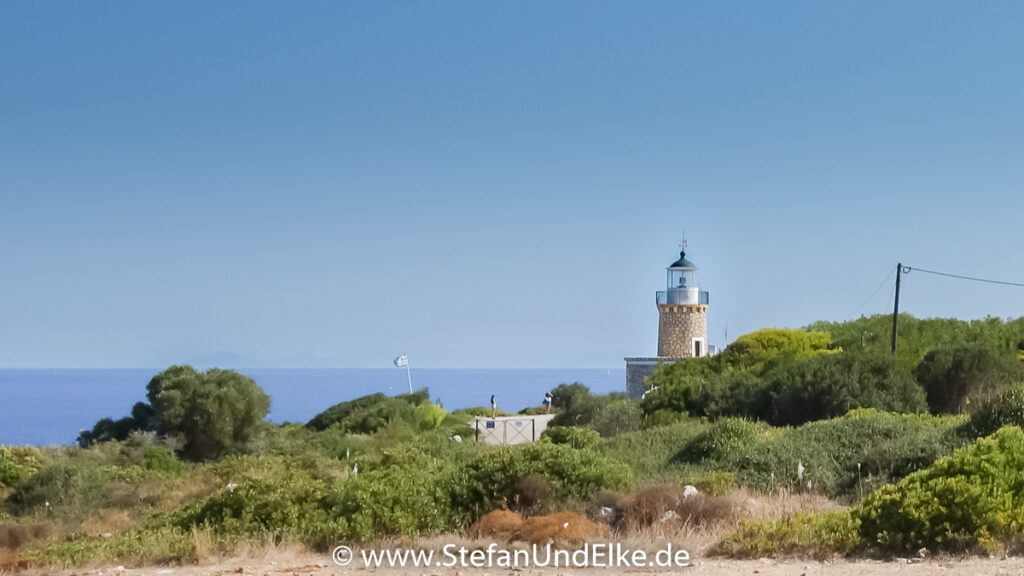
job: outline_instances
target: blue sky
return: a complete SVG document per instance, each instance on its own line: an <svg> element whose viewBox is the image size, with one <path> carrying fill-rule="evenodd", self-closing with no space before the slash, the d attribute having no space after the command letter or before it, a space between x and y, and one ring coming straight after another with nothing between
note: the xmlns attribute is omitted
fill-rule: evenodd
<svg viewBox="0 0 1024 576"><path fill-rule="evenodd" d="M416 367L622 367L622 356L654 354L658 330L654 298L684 230L704 289L710 290L709 339L718 344L755 329L884 312L891 306L891 282L860 307L896 264L1024 282L1019 233L1024 206L1024 4L1017 2L417 2L237 2L22 2L5 5L0 26L0 367L162 367L174 362L236 358L237 362L382 367L404 351ZM970 318L1022 316L1023 290L909 275L901 307L915 315Z"/></svg>

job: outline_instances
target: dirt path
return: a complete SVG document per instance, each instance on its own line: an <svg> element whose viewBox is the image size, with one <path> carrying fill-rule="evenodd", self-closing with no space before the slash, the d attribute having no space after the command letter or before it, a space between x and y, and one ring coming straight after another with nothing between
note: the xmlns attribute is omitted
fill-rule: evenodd
<svg viewBox="0 0 1024 576"><path fill-rule="evenodd" d="M823 563L797 560L783 561L764 560L742 561L694 558L692 567L670 569L645 568L624 570L590 568L584 569L533 568L519 570L443 568L438 569L341 567L334 564L329 556L290 552L270 554L262 558L238 558L193 566L130 568L111 567L71 570L34 570L23 573L29 576L315 576L396 576L400 575L515 576L590 576L620 574L686 574L691 575L756 576L879 576L895 574L911 576L1024 576L1024 558L996 559L972 558L941 558L910 562L903 560L887 562L865 560L852 562L843 560Z"/></svg>

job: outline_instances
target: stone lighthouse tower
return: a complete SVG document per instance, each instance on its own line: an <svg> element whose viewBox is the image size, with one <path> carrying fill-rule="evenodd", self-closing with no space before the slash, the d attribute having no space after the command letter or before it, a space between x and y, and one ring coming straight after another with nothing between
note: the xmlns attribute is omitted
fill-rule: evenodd
<svg viewBox="0 0 1024 576"><path fill-rule="evenodd" d="M658 358L680 358L699 357L707 354L707 327L706 316L709 299L709 292L700 290L696 277L697 266L686 259L685 249L680 252L680 257L667 268L667 283L666 290L657 292L656 299L659 317Z"/></svg>
<svg viewBox="0 0 1024 576"><path fill-rule="evenodd" d="M627 393L632 398L641 398L645 391L643 379L652 374L657 365L672 363L683 359L705 356L709 353L707 339L707 312L709 301L709 293L700 289L697 279L697 267L686 258L684 239L679 258L666 268L666 290L656 292L656 303L659 314L658 348L656 357L625 357L627 369Z"/></svg>

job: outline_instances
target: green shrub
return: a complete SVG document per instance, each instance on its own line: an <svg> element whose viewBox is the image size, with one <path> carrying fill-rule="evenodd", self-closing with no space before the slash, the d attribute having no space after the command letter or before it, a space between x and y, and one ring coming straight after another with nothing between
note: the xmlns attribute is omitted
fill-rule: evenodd
<svg viewBox="0 0 1024 576"><path fill-rule="evenodd" d="M31 477L19 484L5 502L5 508L17 515L25 515L36 512L47 511L55 511L62 508L76 509L89 505L99 507L105 506L109 500L110 493L108 483L109 477L97 466L77 466L70 464L58 464L45 467Z"/></svg>
<svg viewBox="0 0 1024 576"><path fill-rule="evenodd" d="M166 435L180 435L185 441L182 453L185 457L194 460L217 459L230 452L243 450L269 411L270 398L248 377L231 370L212 369L205 372L198 372L190 366L173 366L153 377L147 387L147 396L154 411L157 431Z"/></svg>
<svg viewBox="0 0 1024 576"><path fill-rule="evenodd" d="M554 426L546 429L542 434L542 438L546 438L555 444L563 444L575 448L593 448L600 442L601 436L597 431L585 428L573 426Z"/></svg>
<svg viewBox="0 0 1024 576"><path fill-rule="evenodd" d="M422 458L417 461L407 461L402 465L392 465L359 472L358 476L336 484L323 501L328 520L333 520L335 537L349 541L362 541L391 536L416 537L451 530L460 526L461 517L453 513L450 478L451 469L442 462L437 464ZM331 539L327 538L323 541L329 545Z"/></svg>
<svg viewBox="0 0 1024 576"><path fill-rule="evenodd" d="M831 511L808 515L797 512L793 517L782 520L748 519L741 521L738 529L725 535L712 550L713 554L742 559L754 558L795 556L826 560L838 555L845 555L853 551L860 543L858 519L846 511Z"/></svg>
<svg viewBox="0 0 1024 576"><path fill-rule="evenodd" d="M0 488L14 487L28 478L42 467L41 455L37 448L26 447L12 447L0 446Z"/></svg>
<svg viewBox="0 0 1024 576"><path fill-rule="evenodd" d="M831 337L828 332L814 332L797 329L766 328L750 333L742 335L729 345L722 354L722 361L729 367L753 372L757 374L762 374L778 366L797 363L816 357L832 353L830 349Z"/></svg>
<svg viewBox="0 0 1024 576"><path fill-rule="evenodd" d="M804 362L782 366L765 375L771 395L770 412L757 416L773 425L797 425L810 421L827 419L842 415L855 408L869 408L898 413L918 413L928 411L924 391L907 373L898 370L892 357L853 353L836 353L812 358Z"/></svg>
<svg viewBox="0 0 1024 576"><path fill-rule="evenodd" d="M914 369L914 376L926 392L927 402L932 413L947 413L954 414L966 412L993 399L1024 375L1020 361L1010 352L1002 352L976 346L961 346L931 350Z"/></svg>
<svg viewBox="0 0 1024 576"><path fill-rule="evenodd" d="M428 390L424 389L414 393L388 397L378 393L337 404L315 416L306 426L312 430L321 431L334 426L353 434L373 434L393 422L398 421L408 422L415 430L427 430L436 428L444 418L442 414L443 408L430 404ZM430 408L418 408L424 405L433 406Z"/></svg>
<svg viewBox="0 0 1024 576"><path fill-rule="evenodd" d="M889 551L910 551L925 547L935 552L992 551L1019 546L1024 527L1024 430L1010 425L938 461L930 467L909 476L897 484L883 487L865 498L854 512L860 523L860 535L867 545Z"/></svg>
<svg viewBox="0 0 1024 576"><path fill-rule="evenodd" d="M736 418L727 418L714 423L709 429L699 435L686 445L679 455L680 460L690 462L700 462L706 460L724 460L732 454L747 449L764 438L765 430L762 424Z"/></svg>
<svg viewBox="0 0 1024 576"><path fill-rule="evenodd" d="M683 447L708 428L708 424L700 419L684 417L681 421L665 426L618 435L602 441L597 450L610 459L627 464L632 471L635 479L641 483L673 480L680 467L675 457Z"/></svg>
<svg viewBox="0 0 1024 576"><path fill-rule="evenodd" d="M560 385L552 391L553 399L552 405L558 412L551 422L551 426L580 426L596 430L606 438L621 433L637 430L643 421L643 413L638 402L629 398L623 393L613 393L602 395L592 395L587 387L578 383Z"/></svg>
<svg viewBox="0 0 1024 576"><path fill-rule="evenodd" d="M841 418L812 422L799 427L770 430L764 440L733 452L713 464L717 467L736 472L739 484L761 491L770 492L780 489L795 491L812 491L831 496L856 495L930 465L935 459L948 454L963 443L955 429L962 419L889 414L867 409L854 411ZM798 466L803 466L802 478L798 477Z"/></svg>
<svg viewBox="0 0 1024 576"><path fill-rule="evenodd" d="M990 435L1003 426L1012 425L1024 428L1024 384L1018 383L994 399L987 402L972 414L968 422L963 425L962 430L966 436L976 438Z"/></svg>
<svg viewBox="0 0 1024 576"><path fill-rule="evenodd" d="M593 418L586 426L596 431L603 437L610 437L620 434L638 430L643 422L643 414L638 401L621 397L617 394L597 397L603 399L613 396L618 399L609 398L597 411Z"/></svg>
<svg viewBox="0 0 1024 576"><path fill-rule="evenodd" d="M438 429L447 416L447 411L438 405L427 402L419 405L415 409L415 418L419 429L425 431Z"/></svg>
<svg viewBox="0 0 1024 576"><path fill-rule="evenodd" d="M643 416L641 428L645 430L662 426L667 426L681 421L687 417L687 414L664 409L657 409L652 412ZM641 412L643 409L643 405L641 402Z"/></svg>
<svg viewBox="0 0 1024 576"><path fill-rule="evenodd" d="M722 470L692 470L681 474L678 478L678 484L685 485L691 485L698 489L700 492L717 496L729 494L737 486L735 473Z"/></svg>
<svg viewBox="0 0 1024 576"><path fill-rule="evenodd" d="M631 484L630 470L627 465L608 459L592 449L574 449L566 445L539 442L530 444L500 448L480 454L454 472L452 502L466 519L471 520L502 505L519 480L530 475L542 476L551 484L552 496L560 501L588 501L603 492L623 489Z"/></svg>
<svg viewBox="0 0 1024 576"><path fill-rule="evenodd" d="M286 538L309 543L319 543L331 522L320 503L326 492L323 484L309 479L293 478L286 481L252 480L237 485L231 484L206 500L184 507L173 514L169 520L170 525L187 532L197 529L204 529L216 534L229 535L233 537L249 537L268 536L279 542Z"/></svg>
<svg viewBox="0 0 1024 576"><path fill-rule="evenodd" d="M348 401L342 402L330 407L317 415L306 424L307 427L317 431L322 431L328 428L342 423L354 413L361 411L376 405L388 398L382 393L375 393Z"/></svg>
<svg viewBox="0 0 1024 576"><path fill-rule="evenodd" d="M20 554L23 559L35 564L54 566L73 567L93 563L141 565L163 563L191 563L197 559L197 545L195 535L174 527L165 526L134 530L107 538L80 538L52 543L43 547L24 551ZM213 546L225 550L230 546Z"/></svg>
<svg viewBox="0 0 1024 576"><path fill-rule="evenodd" d="M176 476L183 474L186 469L185 464L176 458L174 452L165 446L153 445L145 445L142 450L142 463L144 469Z"/></svg>

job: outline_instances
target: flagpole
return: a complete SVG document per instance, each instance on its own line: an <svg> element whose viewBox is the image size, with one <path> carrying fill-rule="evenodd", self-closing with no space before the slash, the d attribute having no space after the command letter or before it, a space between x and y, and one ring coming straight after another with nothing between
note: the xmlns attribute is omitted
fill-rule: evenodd
<svg viewBox="0 0 1024 576"><path fill-rule="evenodd" d="M411 378L411 373L409 364L407 359L406 363L407 373L407 374L409 385L409 393L412 394L413 390Z"/></svg>

